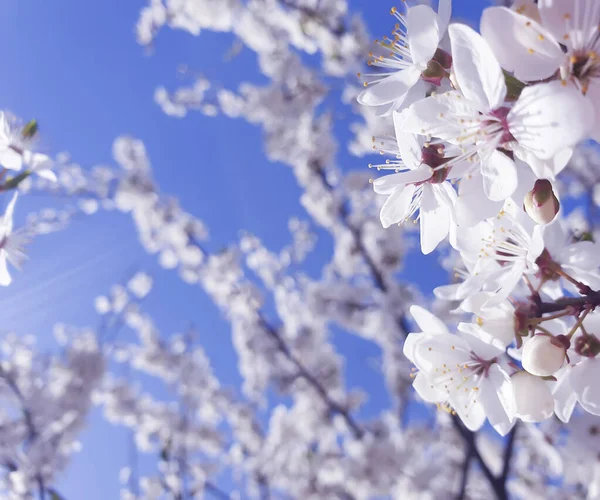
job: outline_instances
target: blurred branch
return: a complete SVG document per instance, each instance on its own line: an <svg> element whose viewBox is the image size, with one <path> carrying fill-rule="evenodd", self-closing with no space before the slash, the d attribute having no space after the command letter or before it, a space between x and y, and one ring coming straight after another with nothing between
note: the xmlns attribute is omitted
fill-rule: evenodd
<svg viewBox="0 0 600 500"><path fill-rule="evenodd" d="M276 343L278 348L282 353L295 367L298 371L299 376L305 379L317 393L328 407L331 413L340 415L344 420L353 433L355 437L359 439L363 437L364 431L357 422L353 419L348 410L331 398L324 387L320 383L293 354L275 327L271 325L261 315L260 319L261 325Z"/></svg>
<svg viewBox="0 0 600 500"><path fill-rule="evenodd" d="M511 430L508 436L507 443L504 452L502 473L500 478L503 484L506 484L506 482L510 473L510 468L516 440L517 429L519 424L518 425L518 421Z"/></svg>
<svg viewBox="0 0 600 500"><path fill-rule="evenodd" d="M465 458L463 462L461 473L462 473L461 479L461 483L459 492L457 496L457 500L464 500L466 497L466 491L468 483L469 472L470 472L472 458L474 457L474 448L471 446L469 446L466 452Z"/></svg>

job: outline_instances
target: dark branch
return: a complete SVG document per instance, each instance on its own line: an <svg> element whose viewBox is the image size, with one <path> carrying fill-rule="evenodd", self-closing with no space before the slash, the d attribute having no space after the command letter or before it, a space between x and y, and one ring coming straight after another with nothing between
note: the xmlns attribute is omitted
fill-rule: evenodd
<svg viewBox="0 0 600 500"><path fill-rule="evenodd" d="M462 467L461 474L461 483L458 495L457 496L457 500L464 500L465 498L468 481L469 474L471 467L471 462L474 456L474 449L471 445L467 449L466 453Z"/></svg>
<svg viewBox="0 0 600 500"><path fill-rule="evenodd" d="M504 451L503 464L502 474L500 479L504 485L506 482L510 473L510 467L515 444L518 425L518 421L510 432L508 437L506 446Z"/></svg>
<svg viewBox="0 0 600 500"><path fill-rule="evenodd" d="M587 307L594 308L600 306L600 291L593 291L584 296L571 298L562 298L550 303L540 302L538 305L538 311L540 315L548 313L557 312L567 309L569 307L573 307L582 308Z"/></svg>
<svg viewBox="0 0 600 500"><path fill-rule="evenodd" d="M365 432L349 413L348 409L335 401L330 397L326 390L320 383L293 354L275 327L270 324L261 316L260 319L261 325L276 343L278 348L284 355L295 367L298 371L299 376L305 379L318 394L328 407L330 412L341 415L357 439L361 439Z"/></svg>

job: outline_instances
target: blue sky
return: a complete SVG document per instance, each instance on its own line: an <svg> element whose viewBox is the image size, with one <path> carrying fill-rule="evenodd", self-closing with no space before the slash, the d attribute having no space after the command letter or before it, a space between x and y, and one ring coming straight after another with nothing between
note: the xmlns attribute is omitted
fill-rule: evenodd
<svg viewBox="0 0 600 500"><path fill-rule="evenodd" d="M263 155L260 131L246 122L191 114L183 120L166 117L153 102L153 93L158 84L173 88L179 83L176 68L183 63L232 89L242 80L260 81L253 54L246 50L228 64L222 61L233 40L229 35L204 32L198 39L179 31L163 30L151 57L136 43L133 29L144 0L85 2L78 0L10 0L3 2L0 20L0 46L4 47L0 85L0 109L8 109L24 119L37 118L44 148L49 154L67 150L83 167L112 162L111 149L114 138L125 133L145 141L161 191L177 195L186 210L202 218L211 230L212 250L236 240L242 228L258 235L273 250L288 242L287 221L291 216L306 217L298 199L300 192L288 168L269 163ZM125 216L102 214L79 220L68 231L39 238L31 247L31 259L8 290L0 290L0 305L3 310L3 329L36 334L43 348L51 348L51 326L58 321L80 325L94 325L93 298L124 277L133 264L155 274L158 286L145 303L165 334L184 329L190 321L197 325L203 344L221 380L235 386L240 381L226 323L200 289L183 284L174 273L159 270L153 258L146 255L136 242L133 225ZM118 469L127 463L127 433L106 426L96 411L83 435L84 449L59 485L67 500L118 498ZM359 384L369 390L371 401L365 412L373 412L388 400L372 362L378 351L360 340L336 332L336 341L347 362L350 386ZM350 0L351 10L362 12L374 37L390 32L392 25L388 3L368 0ZM472 19L485 3L478 0L456 0L455 14ZM426 293L443 278L426 272L412 276ZM365 168L365 161L342 154L340 161L348 170ZM21 200L17 206L17 220L21 220L30 208L45 200ZM324 241L316 260L326 257L327 245ZM428 263L418 256L411 264ZM339 137L343 146L349 137Z"/></svg>

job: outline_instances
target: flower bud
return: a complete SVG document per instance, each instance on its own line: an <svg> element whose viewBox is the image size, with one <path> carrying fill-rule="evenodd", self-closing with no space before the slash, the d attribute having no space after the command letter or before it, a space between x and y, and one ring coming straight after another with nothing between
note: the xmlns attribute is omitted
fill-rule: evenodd
<svg viewBox="0 0 600 500"><path fill-rule="evenodd" d="M565 348L559 341L548 335L536 335L531 338L525 340L522 353L522 364L525 369L533 375L543 377L551 375L560 369L564 362L566 357L566 352Z"/></svg>
<svg viewBox="0 0 600 500"><path fill-rule="evenodd" d="M535 183L533 189L527 193L524 199L523 207L532 220L539 224L547 224L554 219L560 208L560 203L553 191L551 183L545 179L538 179Z"/></svg>
<svg viewBox="0 0 600 500"><path fill-rule="evenodd" d="M38 128L38 124L37 120L33 119L27 123L23 128L21 133L23 137L27 139L32 138L37 134Z"/></svg>
<svg viewBox="0 0 600 500"><path fill-rule="evenodd" d="M540 378L532 375L524 371L520 371L513 375L511 377L515 407L515 416L526 422L539 422L547 419L552 416L554 408L554 400L550 389L547 382Z"/></svg>

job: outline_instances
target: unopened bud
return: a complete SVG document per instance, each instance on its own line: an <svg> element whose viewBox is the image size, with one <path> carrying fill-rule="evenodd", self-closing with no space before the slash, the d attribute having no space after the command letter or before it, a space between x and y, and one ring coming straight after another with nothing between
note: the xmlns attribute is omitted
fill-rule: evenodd
<svg viewBox="0 0 600 500"><path fill-rule="evenodd" d="M523 207L527 213L536 223L544 225L549 223L554 219L560 208L560 203L555 195L550 182L545 179L538 179L535 183L533 189L525 195Z"/></svg>
<svg viewBox="0 0 600 500"><path fill-rule="evenodd" d="M38 124L37 120L33 119L27 123L23 128L21 133L23 137L28 139L32 138L37 134L38 128Z"/></svg>
<svg viewBox="0 0 600 500"><path fill-rule="evenodd" d="M526 422L540 422L551 417L554 409L554 400L550 389L547 382L542 379L524 371L520 371L510 377L513 389L515 409L515 416Z"/></svg>
<svg viewBox="0 0 600 500"><path fill-rule="evenodd" d="M525 340L522 353L522 365L530 374L542 377L548 376L553 374L561 368L566 358L566 351L565 347L561 341L549 335L536 335L531 338Z"/></svg>

